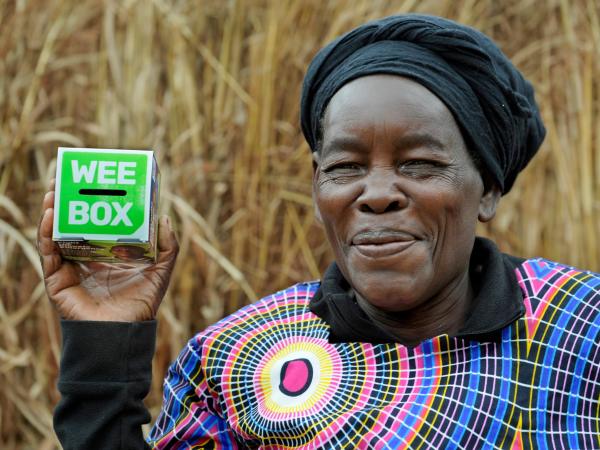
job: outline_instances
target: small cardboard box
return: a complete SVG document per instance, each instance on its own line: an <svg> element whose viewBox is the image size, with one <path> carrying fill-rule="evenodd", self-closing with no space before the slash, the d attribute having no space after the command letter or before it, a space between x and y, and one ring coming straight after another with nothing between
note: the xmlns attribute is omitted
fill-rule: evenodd
<svg viewBox="0 0 600 450"><path fill-rule="evenodd" d="M65 148L60 147L58 152L55 195L53 240L57 242L63 256L68 259L115 262L132 261L155 261L157 254L157 208L160 175L153 150L132 150Z"/></svg>

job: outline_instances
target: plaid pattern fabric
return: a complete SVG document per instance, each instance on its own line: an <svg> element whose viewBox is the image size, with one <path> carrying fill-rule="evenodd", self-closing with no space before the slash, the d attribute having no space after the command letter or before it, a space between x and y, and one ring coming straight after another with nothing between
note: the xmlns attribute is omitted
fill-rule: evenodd
<svg viewBox="0 0 600 450"><path fill-rule="evenodd" d="M600 449L600 276L541 259L528 260L515 271L524 296L526 315L501 331L498 341L482 343L441 335L410 349L398 344L328 343L328 325L307 308L318 282L299 284L246 307L194 337L173 364L165 381L163 409L149 437L149 443L157 449L186 448L342 449L459 448L541 449L545 448Z"/></svg>

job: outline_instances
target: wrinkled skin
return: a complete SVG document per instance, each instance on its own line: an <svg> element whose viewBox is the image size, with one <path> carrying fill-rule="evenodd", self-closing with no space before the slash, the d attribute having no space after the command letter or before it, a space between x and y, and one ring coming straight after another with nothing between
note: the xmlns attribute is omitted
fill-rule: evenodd
<svg viewBox="0 0 600 450"><path fill-rule="evenodd" d="M38 248L48 296L56 308L61 318L69 320L112 321L132 322L150 320L154 319L168 286L178 251L178 244L174 233L166 216L160 218L158 239L159 255L156 264L112 264L96 262L80 262L63 260L56 245L52 240L54 193L54 182L44 197L42 208L43 213L38 230Z"/></svg>
<svg viewBox="0 0 600 450"><path fill-rule="evenodd" d="M414 81L392 75L373 75L350 81L335 94L328 106L323 121L322 146L314 157L313 194L316 216L323 225L341 271L354 289L360 305L378 323L396 335L401 343L413 344L439 334L457 332L461 327L473 296L469 273L469 259L474 243L477 220L487 221L493 218L500 193L495 186L485 190L482 178L469 155L459 129L451 113L433 93Z"/></svg>

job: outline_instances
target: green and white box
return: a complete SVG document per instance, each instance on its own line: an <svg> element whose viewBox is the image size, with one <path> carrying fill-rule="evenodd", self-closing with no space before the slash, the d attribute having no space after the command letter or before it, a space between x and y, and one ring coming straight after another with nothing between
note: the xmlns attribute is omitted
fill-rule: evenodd
<svg viewBox="0 0 600 450"><path fill-rule="evenodd" d="M66 259L120 262L127 261L155 261L157 254L156 242L157 236L157 208L160 175L153 150L133 150L66 148L60 147L58 151L55 197L53 239L57 243Z"/></svg>

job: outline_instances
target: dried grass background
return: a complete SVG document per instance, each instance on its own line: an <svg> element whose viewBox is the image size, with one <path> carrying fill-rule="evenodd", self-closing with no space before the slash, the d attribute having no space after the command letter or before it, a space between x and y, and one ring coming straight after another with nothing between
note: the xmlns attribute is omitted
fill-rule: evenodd
<svg viewBox="0 0 600 450"><path fill-rule="evenodd" d="M52 410L58 399L55 386L60 350L60 336L54 311L45 297L35 246L35 235L42 195L54 173L57 146L148 148L157 149L163 177L161 209L174 219L182 248L169 293L161 309L153 388L146 402L155 417L160 405L161 382L166 367L186 341L195 332L251 300L301 280L318 278L331 257L322 232L313 222L310 192L310 153L299 131L298 110L300 83L310 58L326 41L364 21L393 13L416 11L451 17L479 28L492 36L534 83L549 133L542 150L502 203L497 218L480 233L493 237L505 251L524 256L540 256L600 271L600 5L596 0L441 0L421 1L331 0L121 0L0 0L0 353L0 449L58 449L51 425Z"/></svg>

